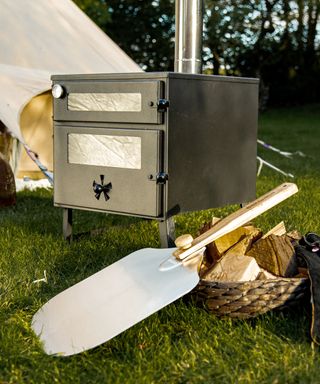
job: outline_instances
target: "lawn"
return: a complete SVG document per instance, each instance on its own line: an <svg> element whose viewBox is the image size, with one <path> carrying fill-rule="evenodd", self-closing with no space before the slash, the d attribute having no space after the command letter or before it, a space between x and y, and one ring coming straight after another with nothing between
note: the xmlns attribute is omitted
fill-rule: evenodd
<svg viewBox="0 0 320 384"><path fill-rule="evenodd" d="M56 294L135 250L146 247L159 247L157 222L134 218L77 211L73 214L75 231L79 236L70 246L63 241L61 231L62 218L60 209L52 207L52 191L39 190L35 192L24 191L18 194L17 206L0 210L0 383L178 383L320 383L320 361L318 348L311 345L309 333L310 323L310 311L308 306L302 306L294 311L269 313L249 321L220 320L185 299L181 299L165 308L108 342L92 350L70 357L50 357L43 353L41 346L30 327L32 316L43 304ZM320 232L320 157L319 153L320 117L320 104L291 109L281 109L266 111L259 119L259 138L285 151L303 151L307 157L294 156L291 160L259 147L259 155L280 168L295 175L293 180L287 178L265 167L257 181L257 196L264 193L285 181L295 181L301 192L257 219L255 223L265 231L284 219L288 230L297 229L303 233L309 231ZM238 207L232 206L180 215L176 219L177 235L184 233L196 234L199 227L213 216L224 216ZM108 229L94 237L85 233L96 228ZM45 269L49 282L32 283L42 277Z"/></svg>

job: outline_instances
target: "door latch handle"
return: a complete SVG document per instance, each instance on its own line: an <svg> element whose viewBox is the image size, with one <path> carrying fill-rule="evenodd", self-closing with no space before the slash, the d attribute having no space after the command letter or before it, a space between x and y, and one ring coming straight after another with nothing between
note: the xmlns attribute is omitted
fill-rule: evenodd
<svg viewBox="0 0 320 384"><path fill-rule="evenodd" d="M93 191L95 194L96 199L99 200L100 198L101 193L103 193L106 201L108 201L110 198L108 194L112 189L112 184L110 181L108 184L104 184L104 175L100 175L101 184L97 183L94 179L93 184Z"/></svg>
<svg viewBox="0 0 320 384"><path fill-rule="evenodd" d="M159 99L157 103L157 108L158 112L165 112L169 106L169 100L165 99Z"/></svg>
<svg viewBox="0 0 320 384"><path fill-rule="evenodd" d="M169 179L169 175L167 173L163 172L160 172L155 175L153 174L149 174L148 176L148 180L153 181L154 181L158 184L166 184L167 180Z"/></svg>

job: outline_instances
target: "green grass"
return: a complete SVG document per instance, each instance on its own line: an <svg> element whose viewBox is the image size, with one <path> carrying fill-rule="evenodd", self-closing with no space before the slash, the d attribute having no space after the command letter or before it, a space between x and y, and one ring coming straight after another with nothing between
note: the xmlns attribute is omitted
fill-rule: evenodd
<svg viewBox="0 0 320 384"><path fill-rule="evenodd" d="M75 356L64 358L51 357L44 354L30 327L32 316L45 302L59 292L137 249L145 247L160 247L156 222L133 218L75 211L75 232L85 232L91 229L104 227L109 229L95 237L82 236L70 246L63 241L61 235L61 211L52 205L52 192L41 190L35 192L19 192L16 207L0 210L0 383L227 383L320 383L319 349L311 347L309 332L310 322L310 311L303 307L291 312L281 313L273 312L248 321L219 320L202 309L194 306L190 301L181 299L148 318L110 341L92 350ZM320 120L320 104L301 108L273 110L265 113L260 118L259 138L286 151L303 151L308 157L294 157L291 161L259 147L259 155L288 172L293 173L300 190L298 194L257 219L255 223L265 231L283 219L289 230L297 229L302 232L311 231L320 232L320 161L319 148ZM235 210L235 205L222 208L181 215L176 218L177 235L188 232L195 234L201 225L213 216L223 216ZM264 167L257 183L257 194L260 195L288 179ZM33 280L42 278L44 269L47 271L48 283L33 284Z"/></svg>

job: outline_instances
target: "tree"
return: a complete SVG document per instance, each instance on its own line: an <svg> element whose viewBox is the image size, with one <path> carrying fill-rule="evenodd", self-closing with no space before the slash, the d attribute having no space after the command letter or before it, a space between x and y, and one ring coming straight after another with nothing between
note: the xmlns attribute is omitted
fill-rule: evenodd
<svg viewBox="0 0 320 384"><path fill-rule="evenodd" d="M206 0L205 22L204 51L206 52L205 59L205 65L212 68L214 75L222 74L233 75L238 74L237 62L239 54L247 49L250 38L250 30L247 25L250 25L251 7L246 1L224 0Z"/></svg>
<svg viewBox="0 0 320 384"><path fill-rule="evenodd" d="M206 44L208 48L207 59L213 68L215 74L221 73L237 75L259 77L262 85L262 94L269 90L270 103L277 104L285 104L320 100L319 88L320 84L319 30L320 8L320 0L225 0L207 0Z"/></svg>
<svg viewBox="0 0 320 384"><path fill-rule="evenodd" d="M209 73L239 76L260 77L261 101L266 101L268 97L271 104L286 104L320 101L320 0L204 0L205 4L203 58L205 71ZM146 71L160 71L173 70L174 64L174 0L74 0L115 42Z"/></svg>
<svg viewBox="0 0 320 384"><path fill-rule="evenodd" d="M158 71L173 70L174 62L174 0L74 0L116 43L144 69L150 71Z"/></svg>
<svg viewBox="0 0 320 384"><path fill-rule="evenodd" d="M108 7L105 0L73 0L80 9L86 13L88 17L92 19L95 23L103 29L103 27L106 23L110 21L110 15Z"/></svg>

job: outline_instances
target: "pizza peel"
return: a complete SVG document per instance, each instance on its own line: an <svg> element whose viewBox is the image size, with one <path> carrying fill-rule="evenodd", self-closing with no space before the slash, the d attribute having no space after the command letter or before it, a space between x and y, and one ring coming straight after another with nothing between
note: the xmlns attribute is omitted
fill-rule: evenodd
<svg viewBox="0 0 320 384"><path fill-rule="evenodd" d="M206 245L220 237L243 225L297 192L297 186L292 183L286 183L281 185L259 198L221 220L213 227L189 243L178 249L155 249L147 248L136 251L62 292L50 300L37 311L32 320L32 329L42 342L44 350L47 354L68 356L82 352L95 347L109 340L191 291L199 282L198 269L202 259L202 255Z"/></svg>

